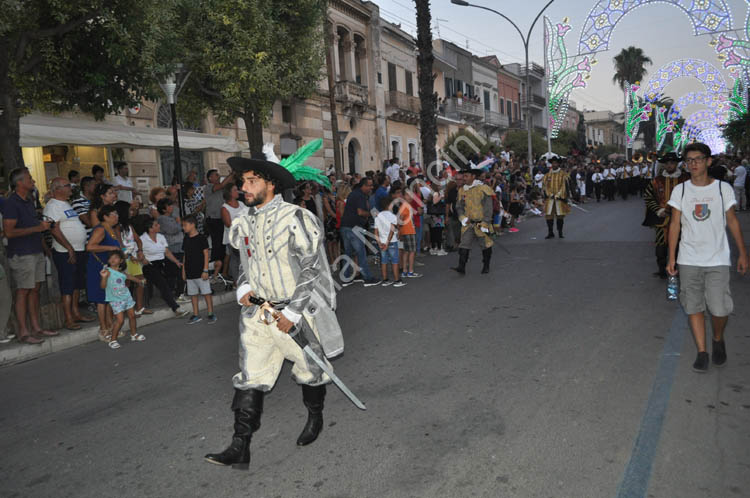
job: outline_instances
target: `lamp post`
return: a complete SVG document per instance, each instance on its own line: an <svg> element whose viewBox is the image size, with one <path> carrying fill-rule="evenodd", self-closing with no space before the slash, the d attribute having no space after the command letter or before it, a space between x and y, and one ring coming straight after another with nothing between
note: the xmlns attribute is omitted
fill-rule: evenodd
<svg viewBox="0 0 750 498"><path fill-rule="evenodd" d="M176 105L176 98L190 74L180 63L176 64L173 72L160 79L159 84L167 98L167 102L170 106L173 135L174 167L175 169L174 174L178 183L178 195L180 219L184 218L184 204L182 190L182 174L177 122Z"/></svg>
<svg viewBox="0 0 750 498"><path fill-rule="evenodd" d="M526 103L527 141L527 157L529 164L529 172L531 172L533 164L532 147L532 123L530 107L531 96L529 58L529 43L531 34L536 23L544 12L555 0L551 0L538 12L525 36L518 26L518 25L505 15L498 11L484 6L472 4L463 0L451 0L451 3L460 6L468 6L489 11L507 20L515 29L521 37L524 47L525 52L526 90Z"/></svg>
<svg viewBox="0 0 750 498"><path fill-rule="evenodd" d="M341 154L340 152L341 162L342 176L345 174L343 170L344 170L344 144L346 139L348 135L348 131L344 131L338 130L338 141L340 146ZM351 170L351 165L349 165L349 169Z"/></svg>

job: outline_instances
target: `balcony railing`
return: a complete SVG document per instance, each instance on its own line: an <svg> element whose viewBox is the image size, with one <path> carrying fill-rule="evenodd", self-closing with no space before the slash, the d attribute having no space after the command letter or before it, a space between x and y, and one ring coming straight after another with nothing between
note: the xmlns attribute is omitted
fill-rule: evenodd
<svg viewBox="0 0 750 498"><path fill-rule="evenodd" d="M485 117L484 122L488 125L501 128L507 128L509 125L509 119L507 115L494 111L489 110L485 110Z"/></svg>
<svg viewBox="0 0 750 498"><path fill-rule="evenodd" d="M448 98L450 99L445 99L441 107L444 116L454 119L462 119L480 121L484 119L484 109L482 104L473 102L459 98Z"/></svg>
<svg viewBox="0 0 750 498"><path fill-rule="evenodd" d="M368 89L367 87L351 81L340 81L336 83L335 90L335 95L337 100L358 104L367 105L369 100L368 95Z"/></svg>
<svg viewBox="0 0 750 498"><path fill-rule="evenodd" d="M419 98L397 91L388 91L386 94L386 105L391 108L413 113L419 113L421 108L420 102Z"/></svg>
<svg viewBox="0 0 750 498"><path fill-rule="evenodd" d="M531 105L536 107L543 108L546 106L546 101L545 97L536 94L532 94L531 99ZM527 99L526 95L521 95L521 103L522 107L526 105L526 101Z"/></svg>

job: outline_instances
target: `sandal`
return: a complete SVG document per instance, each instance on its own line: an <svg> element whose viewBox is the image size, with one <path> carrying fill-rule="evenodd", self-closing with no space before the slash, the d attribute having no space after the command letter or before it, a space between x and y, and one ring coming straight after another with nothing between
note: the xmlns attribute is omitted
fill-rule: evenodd
<svg viewBox="0 0 750 498"><path fill-rule="evenodd" d="M82 322L87 323L92 322L97 320L97 318L88 316L79 316L81 317L77 317L73 320L76 322Z"/></svg>
<svg viewBox="0 0 750 498"><path fill-rule="evenodd" d="M59 336L59 332L56 331L43 329L43 330L36 331L32 332L32 334L45 336L50 337Z"/></svg>
<svg viewBox="0 0 750 498"><path fill-rule="evenodd" d="M80 330L82 327L74 322L70 322L65 324L65 328L68 330L74 331L76 330Z"/></svg>
<svg viewBox="0 0 750 498"><path fill-rule="evenodd" d="M109 330L100 329L98 334L99 338L99 340L105 342L109 342L111 339L111 334Z"/></svg>
<svg viewBox="0 0 750 498"><path fill-rule="evenodd" d="M37 338L29 334L29 335L20 336L20 334L17 339L20 343L32 344L37 345L44 343L44 339Z"/></svg>
<svg viewBox="0 0 750 498"><path fill-rule="evenodd" d="M131 341L136 342L141 342L146 340L146 337L142 334L136 334L130 336Z"/></svg>
<svg viewBox="0 0 750 498"><path fill-rule="evenodd" d="M108 345L110 349L117 349L121 347L120 343L116 340L113 340L108 342Z"/></svg>
<svg viewBox="0 0 750 498"><path fill-rule="evenodd" d="M153 311L145 307L135 311L136 316L139 316L143 314L145 315L149 315L153 314Z"/></svg>

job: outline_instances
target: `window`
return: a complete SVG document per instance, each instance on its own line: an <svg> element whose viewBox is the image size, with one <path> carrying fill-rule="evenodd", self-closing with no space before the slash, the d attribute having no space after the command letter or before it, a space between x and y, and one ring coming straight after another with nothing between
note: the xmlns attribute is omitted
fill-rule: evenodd
<svg viewBox="0 0 750 498"><path fill-rule="evenodd" d="M445 81L445 97L448 98L452 98L455 93L454 82L452 78L447 78L446 76Z"/></svg>
<svg viewBox="0 0 750 498"><path fill-rule="evenodd" d="M500 98L499 103L499 109L501 114L505 114L505 100L502 98ZM510 106L509 107L510 109Z"/></svg>
<svg viewBox="0 0 750 498"><path fill-rule="evenodd" d="M388 63L388 87L389 91L397 91L397 85L396 66L392 63Z"/></svg>
<svg viewBox="0 0 750 498"><path fill-rule="evenodd" d="M397 140L392 140L391 144L392 150L391 157L394 158L399 158L400 160L401 155L401 151L400 142Z"/></svg>
<svg viewBox="0 0 750 498"><path fill-rule="evenodd" d="M519 110L518 103L514 103L514 119L517 120L519 119Z"/></svg>
<svg viewBox="0 0 750 498"><path fill-rule="evenodd" d="M455 93L458 94L459 92L463 94L464 90L463 82L464 81L456 79L458 80L455 80Z"/></svg>
<svg viewBox="0 0 750 498"><path fill-rule="evenodd" d="M292 121L292 110L290 105L282 105L282 113L281 111L282 118L282 122L285 123L291 123Z"/></svg>
<svg viewBox="0 0 750 498"><path fill-rule="evenodd" d="M466 93L467 97L471 98L474 97L474 89L473 85L467 83L466 86Z"/></svg>
<svg viewBox="0 0 750 498"><path fill-rule="evenodd" d="M486 110L490 110L491 108L490 94L488 90L483 92L484 100L484 109Z"/></svg>
<svg viewBox="0 0 750 498"><path fill-rule="evenodd" d="M382 84L382 73L380 72L377 73L377 78L378 84Z"/></svg>
<svg viewBox="0 0 750 498"><path fill-rule="evenodd" d="M412 72L407 70L406 72L405 70L406 88L406 94L410 96L414 96L413 85L413 77Z"/></svg>

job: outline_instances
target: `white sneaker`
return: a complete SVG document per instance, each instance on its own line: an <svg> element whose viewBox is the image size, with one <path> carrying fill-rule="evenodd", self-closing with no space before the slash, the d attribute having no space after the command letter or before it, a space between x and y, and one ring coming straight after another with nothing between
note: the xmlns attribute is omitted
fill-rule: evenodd
<svg viewBox="0 0 750 498"><path fill-rule="evenodd" d="M178 308L178 309L174 311L174 316L177 317L183 317L189 314L190 313L188 310L184 310L180 308Z"/></svg>
<svg viewBox="0 0 750 498"><path fill-rule="evenodd" d="M437 254L435 255L440 256L447 256L448 254L449 253L442 249L441 249L435 253Z"/></svg>
<svg viewBox="0 0 750 498"><path fill-rule="evenodd" d="M432 248L431 248L429 252L430 254L430 255L434 256L438 255L436 250Z"/></svg>
<svg viewBox="0 0 750 498"><path fill-rule="evenodd" d="M183 294L181 294L176 300L176 302L182 304L186 303L191 302L191 299Z"/></svg>

